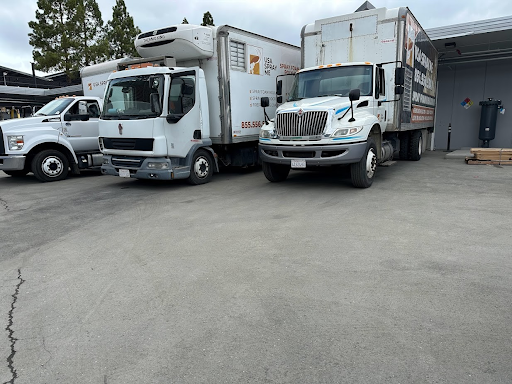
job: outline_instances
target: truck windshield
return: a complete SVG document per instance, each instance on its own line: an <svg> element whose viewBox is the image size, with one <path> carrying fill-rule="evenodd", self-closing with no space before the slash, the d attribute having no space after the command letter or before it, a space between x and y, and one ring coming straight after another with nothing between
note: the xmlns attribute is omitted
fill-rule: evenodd
<svg viewBox="0 0 512 384"><path fill-rule="evenodd" d="M144 76L137 76L114 79L109 82L105 95L103 111L101 117L103 119L140 119L156 117L161 115L164 85L164 75L146 75Z"/></svg>
<svg viewBox="0 0 512 384"><path fill-rule="evenodd" d="M372 65L359 65L357 66L339 66L327 68L323 68L297 73L292 88L288 101L293 101L301 99L335 95L348 97L350 90L358 88L361 96L372 96Z"/></svg>
<svg viewBox="0 0 512 384"><path fill-rule="evenodd" d="M34 114L34 116L43 116L58 115L66 109L74 100L73 98L60 98L52 101L45 105Z"/></svg>

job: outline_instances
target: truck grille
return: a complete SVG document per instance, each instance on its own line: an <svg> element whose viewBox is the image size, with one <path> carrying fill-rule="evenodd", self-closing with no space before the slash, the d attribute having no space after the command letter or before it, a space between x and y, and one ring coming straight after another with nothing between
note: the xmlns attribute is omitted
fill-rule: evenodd
<svg viewBox="0 0 512 384"><path fill-rule="evenodd" d="M141 157L135 157L117 156L113 156L111 160L111 162L114 167L125 168L140 168L145 158Z"/></svg>
<svg viewBox="0 0 512 384"><path fill-rule="evenodd" d="M151 151L153 150L153 143L154 139L148 139L126 138L103 138L103 143L105 148L108 149L132 150Z"/></svg>
<svg viewBox="0 0 512 384"><path fill-rule="evenodd" d="M300 117L297 112L279 113L276 117L276 133L280 136L315 136L323 134L327 121L328 115L328 111L304 111Z"/></svg>
<svg viewBox="0 0 512 384"><path fill-rule="evenodd" d="M0 126L0 155L5 155L6 151L4 143L3 134L3 132Z"/></svg>

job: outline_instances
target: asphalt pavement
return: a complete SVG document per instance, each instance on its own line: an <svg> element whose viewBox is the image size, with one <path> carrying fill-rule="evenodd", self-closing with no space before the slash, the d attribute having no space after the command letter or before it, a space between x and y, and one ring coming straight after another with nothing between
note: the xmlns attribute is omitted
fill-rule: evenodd
<svg viewBox="0 0 512 384"><path fill-rule="evenodd" d="M59 383L512 383L512 166L466 165L462 159L446 160L442 151L426 152L420 162L399 161L391 167L379 167L373 187L356 190L343 170L325 172L293 171L284 183L269 183L260 171L234 171L214 175L212 183L192 187L183 182L145 182L101 175L92 171L54 183L39 183L32 175L19 179L0 174L0 329L0 383Z"/></svg>

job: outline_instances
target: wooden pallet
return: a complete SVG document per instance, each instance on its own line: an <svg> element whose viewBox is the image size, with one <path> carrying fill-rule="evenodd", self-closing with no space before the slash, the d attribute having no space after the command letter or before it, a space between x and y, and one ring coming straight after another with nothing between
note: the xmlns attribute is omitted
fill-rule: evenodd
<svg viewBox="0 0 512 384"><path fill-rule="evenodd" d="M466 159L466 163L470 165L480 164L489 165L512 165L512 160L478 160L471 158L467 157Z"/></svg>
<svg viewBox="0 0 512 384"><path fill-rule="evenodd" d="M473 154L473 160L490 161L508 161L512 160L512 149L504 148L471 148L470 153Z"/></svg>

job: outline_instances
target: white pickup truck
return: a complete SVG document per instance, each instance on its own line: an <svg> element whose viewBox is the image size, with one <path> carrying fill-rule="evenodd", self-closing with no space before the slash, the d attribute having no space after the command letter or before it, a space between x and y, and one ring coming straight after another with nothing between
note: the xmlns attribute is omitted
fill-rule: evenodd
<svg viewBox="0 0 512 384"><path fill-rule="evenodd" d="M103 158L99 148L98 140L99 118L103 104L102 99L107 79L109 75L117 66L122 59L93 65L83 68L81 74L84 96L61 97L50 102L37 111L32 117L5 121L0 121L0 170L11 176L20 177L32 172L38 180L43 182L56 181L65 179L70 171L74 174L78 174L82 169L101 166Z"/></svg>
<svg viewBox="0 0 512 384"><path fill-rule="evenodd" d="M101 99L97 97L76 96L57 98L41 108L33 117L4 121L0 123L0 170L11 176L23 176L32 171L37 179L44 182L61 180L67 177L69 170L77 175L80 169L96 166L101 166L102 157L98 144L98 121L102 104Z"/></svg>

